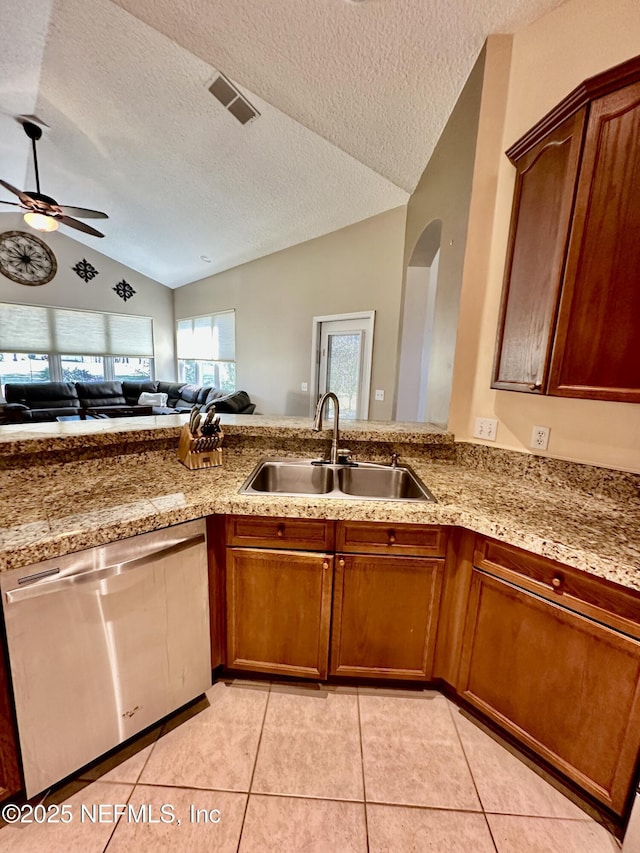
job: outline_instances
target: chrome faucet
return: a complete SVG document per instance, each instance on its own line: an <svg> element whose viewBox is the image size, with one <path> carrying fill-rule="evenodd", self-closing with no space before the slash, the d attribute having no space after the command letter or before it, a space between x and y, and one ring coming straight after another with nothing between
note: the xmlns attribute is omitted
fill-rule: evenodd
<svg viewBox="0 0 640 853"><path fill-rule="evenodd" d="M339 402L335 393L329 391L323 394L318 402L312 426L313 431L318 431L322 430L322 417L324 406L328 399L332 399L334 406L334 414L333 435L331 445L330 464L338 464L339 426Z"/></svg>

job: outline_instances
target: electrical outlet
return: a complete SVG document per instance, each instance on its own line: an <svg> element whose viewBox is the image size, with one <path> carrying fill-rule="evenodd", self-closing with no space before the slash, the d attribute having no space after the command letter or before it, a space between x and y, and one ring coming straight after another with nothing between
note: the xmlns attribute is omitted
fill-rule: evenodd
<svg viewBox="0 0 640 853"><path fill-rule="evenodd" d="M384 401L384 394L385 394L384 390L379 389L375 391L375 400L378 401Z"/></svg>
<svg viewBox="0 0 640 853"><path fill-rule="evenodd" d="M301 391L303 392L307 392L308 390L308 383L306 382L301 382Z"/></svg>
<svg viewBox="0 0 640 853"><path fill-rule="evenodd" d="M495 441L496 439L497 427L498 423L497 419L483 418L475 418L474 437L480 438L486 440Z"/></svg>
<svg viewBox="0 0 640 853"><path fill-rule="evenodd" d="M530 448L534 449L541 450L546 450L548 447L550 428L546 426L533 426Z"/></svg>

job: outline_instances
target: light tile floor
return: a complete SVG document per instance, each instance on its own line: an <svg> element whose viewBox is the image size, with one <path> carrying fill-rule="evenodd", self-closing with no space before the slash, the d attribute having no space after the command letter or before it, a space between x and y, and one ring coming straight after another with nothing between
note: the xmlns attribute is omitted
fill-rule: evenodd
<svg viewBox="0 0 640 853"><path fill-rule="evenodd" d="M0 852L21 853L143 853L147 851L276 853L430 853L616 853L620 846L611 834L562 790L438 692L237 681L217 682L202 700L47 797L48 817L55 817L55 804L70 822L11 824L0 830Z"/></svg>

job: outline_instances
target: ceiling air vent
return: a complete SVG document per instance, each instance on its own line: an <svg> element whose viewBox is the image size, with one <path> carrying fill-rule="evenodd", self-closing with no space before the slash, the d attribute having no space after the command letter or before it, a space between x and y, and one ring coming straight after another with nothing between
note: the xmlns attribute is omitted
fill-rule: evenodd
<svg viewBox="0 0 640 853"><path fill-rule="evenodd" d="M209 88L212 95L242 124L246 124L256 118L260 114L227 78L220 74L213 82Z"/></svg>

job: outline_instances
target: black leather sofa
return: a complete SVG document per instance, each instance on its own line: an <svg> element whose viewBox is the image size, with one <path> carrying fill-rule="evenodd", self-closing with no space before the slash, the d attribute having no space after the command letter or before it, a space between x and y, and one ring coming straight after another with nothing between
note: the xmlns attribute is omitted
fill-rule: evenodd
<svg viewBox="0 0 640 853"><path fill-rule="evenodd" d="M151 406L151 413L159 415L189 412L194 405L203 408L211 401L215 401L216 411L222 413L251 414L256 408L245 391L228 393L209 387L202 387L190 384L159 381L124 382L116 381L97 381L93 382L54 382L23 384L7 383L5 389L4 421L12 423L55 421L58 417L85 416L88 409L98 409L108 416L110 407L114 414L149 414L149 406L140 405L138 401L142 392L167 394L167 406Z"/></svg>

